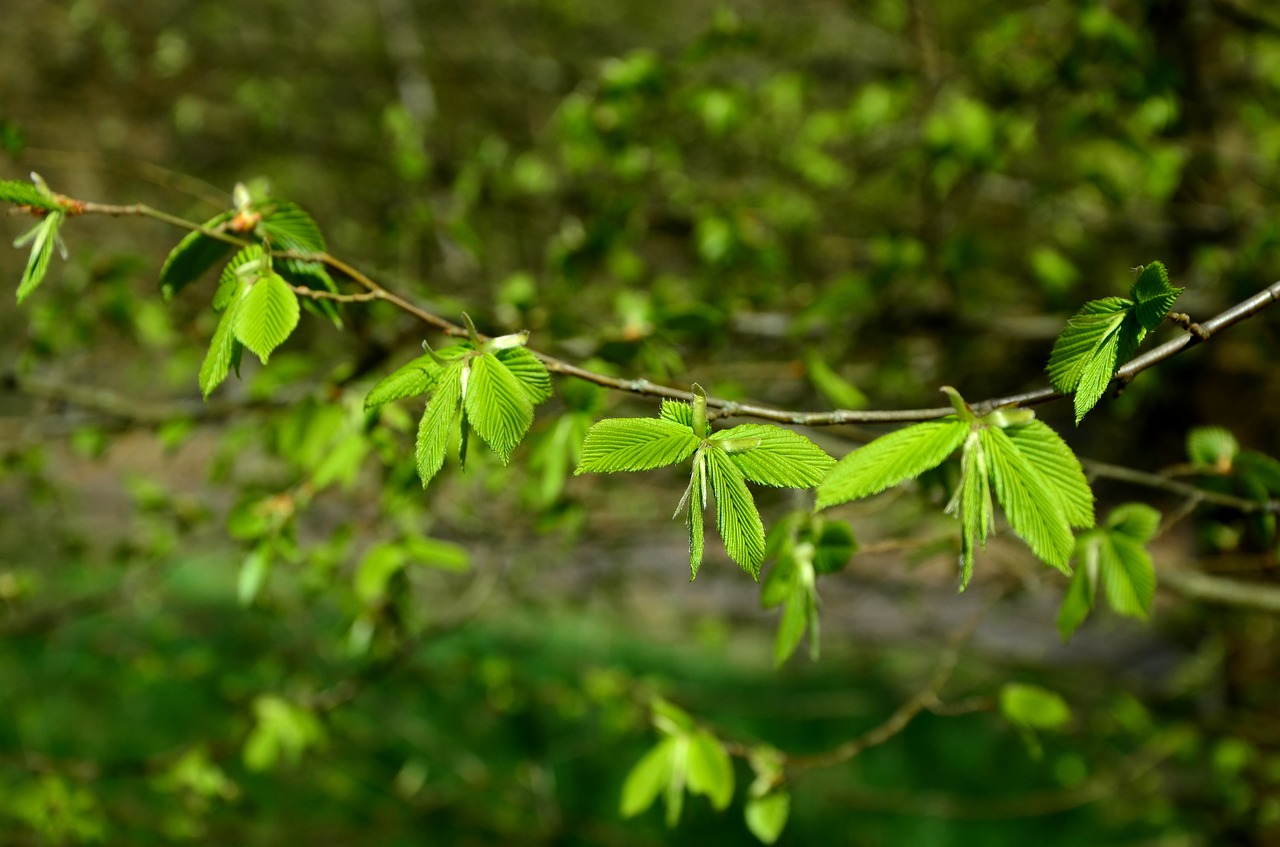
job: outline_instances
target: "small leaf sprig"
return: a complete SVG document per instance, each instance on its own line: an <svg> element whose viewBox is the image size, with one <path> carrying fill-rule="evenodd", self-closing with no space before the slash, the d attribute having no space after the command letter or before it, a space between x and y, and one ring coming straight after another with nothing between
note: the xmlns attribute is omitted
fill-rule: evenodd
<svg viewBox="0 0 1280 847"><path fill-rule="evenodd" d="M1139 277L1131 287L1128 298L1112 297L1087 302L1070 320L1054 344L1046 370L1053 386L1064 394L1074 394L1075 417L1077 425L1102 397L1118 369L1132 359L1144 337L1160 325L1183 289L1171 286L1165 266L1157 260L1139 269Z"/></svg>
<svg viewBox="0 0 1280 847"><path fill-rule="evenodd" d="M474 429L506 465L532 424L535 406L552 396L550 375L543 364L526 348L527 332L491 338L482 342L471 319L464 312L463 319L471 340L436 351L424 343L426 354L407 363L376 384L365 398L365 409L372 409L394 400L431 393L419 426L416 444L416 465L424 488L441 468L454 432L458 432L459 462L465 467L470 432Z"/></svg>
<svg viewBox="0 0 1280 847"><path fill-rule="evenodd" d="M691 478L674 515L688 510L691 579L697 576L704 554L704 511L709 503L709 494L714 496L716 525L729 556L754 578L758 578L765 553L765 534L761 517L746 482L778 487L809 488L816 486L835 461L805 436L781 427L758 424L744 424L711 433L707 417L705 392L695 384L692 404L663 400L658 418L609 418L595 423L587 433L576 474L650 470L692 460Z"/></svg>
<svg viewBox="0 0 1280 847"><path fill-rule="evenodd" d="M1094 606L1099 582L1112 609L1120 614L1145 621L1149 617L1155 593L1156 579L1152 558L1146 547L1156 533L1162 515L1156 509L1141 503L1128 503L1111 510L1104 524L1081 534L1077 540L1075 554L1077 565L1059 610L1057 624L1063 640L1067 640L1084 621Z"/></svg>
<svg viewBox="0 0 1280 847"><path fill-rule="evenodd" d="M879 438L841 458L818 487L817 508L822 509L879 493L939 465L959 448L961 454L961 476L946 511L961 520L961 591L971 578L976 548L983 547L993 525L992 491L1001 504L1010 525L1041 560L1067 574L1074 543L1072 529L1094 525L1093 495L1078 459L1061 438L1028 409L998 409L980 418L953 387L943 387L956 411L954 415L910 426Z"/></svg>

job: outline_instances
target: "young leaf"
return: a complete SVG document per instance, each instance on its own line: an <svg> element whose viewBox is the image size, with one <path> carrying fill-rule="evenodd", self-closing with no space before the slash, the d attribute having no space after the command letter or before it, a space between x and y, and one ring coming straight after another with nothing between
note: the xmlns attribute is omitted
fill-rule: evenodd
<svg viewBox="0 0 1280 847"><path fill-rule="evenodd" d="M26 235L15 241L15 246L20 246L28 240L32 242L30 255L16 294L17 301L20 305L38 286L46 274L54 249L58 242L58 230L65 218L65 213L61 211L52 211Z"/></svg>
<svg viewBox="0 0 1280 847"><path fill-rule="evenodd" d="M228 306L222 314L199 373L199 382L203 395L206 400L217 387L226 377L231 366L236 344L233 328L237 319L236 311L240 304L240 291L242 285L233 290Z"/></svg>
<svg viewBox="0 0 1280 847"><path fill-rule="evenodd" d="M731 760L720 741L705 730L696 730L689 738L687 765L687 782L690 793L706 796L714 808L723 811L731 802L734 790L734 773Z"/></svg>
<svg viewBox="0 0 1280 847"><path fill-rule="evenodd" d="M163 298L169 300L185 287L196 280L234 248L232 244L206 235L200 231L192 231L182 238L169 254L160 272L160 285ZM235 211L226 211L203 223L203 230L221 231L223 227L234 215Z"/></svg>
<svg viewBox="0 0 1280 847"><path fill-rule="evenodd" d="M675 747L679 744L679 739L671 736L662 740L645 754L629 773L624 783L620 805L620 812L623 817L632 817L648 809L671 779Z"/></svg>
<svg viewBox="0 0 1280 847"><path fill-rule="evenodd" d="M990 466L993 487L1011 526L1040 559L1066 573L1071 573L1068 564L1074 545L1074 539L1064 510L1044 479L1023 455L1005 431L998 428L985 428L980 431L980 439Z"/></svg>
<svg viewBox="0 0 1280 847"><path fill-rule="evenodd" d="M236 339L253 352L266 364L272 351L288 338L298 323L300 311L297 297L281 277L273 273L259 278L242 293L235 307L235 318L233 329Z"/></svg>
<svg viewBox="0 0 1280 847"><path fill-rule="evenodd" d="M416 396L430 392L435 386L443 370L430 355L424 355L410 361L382 379L371 389L364 401L364 409L370 410L399 399Z"/></svg>
<svg viewBox="0 0 1280 847"><path fill-rule="evenodd" d="M689 487L686 492L689 512L688 523L690 542L690 557L691 579L695 579L704 555L705 536L703 508L705 504L703 493L707 486L704 454L700 453L694 462Z"/></svg>
<svg viewBox="0 0 1280 847"><path fill-rule="evenodd" d="M1240 450L1238 442L1232 433L1221 426L1194 427L1188 432L1186 448L1190 461L1196 464L1210 466L1221 472L1231 471L1233 461Z"/></svg>
<svg viewBox="0 0 1280 847"><path fill-rule="evenodd" d="M1036 471L1043 477L1051 494L1055 494L1071 526L1082 528L1093 527L1095 520L1093 495L1078 459L1052 428L1037 419L1024 424L1009 427L1003 431Z"/></svg>
<svg viewBox="0 0 1280 847"><path fill-rule="evenodd" d="M1139 277L1131 288L1130 295L1136 303L1134 313L1143 330L1148 332L1156 330L1184 289L1171 286L1166 268L1160 261L1154 261L1144 267Z"/></svg>
<svg viewBox="0 0 1280 847"><path fill-rule="evenodd" d="M40 191L35 185L19 181L0 180L0 201L17 205L22 205L47 211L58 211L62 208L56 200Z"/></svg>
<svg viewBox="0 0 1280 847"><path fill-rule="evenodd" d="M1051 730L1060 729L1071 720L1071 710L1065 700L1055 692L1037 686L1018 683L1008 683L1003 686L999 695L999 703L1002 714L1012 723L1030 729Z"/></svg>
<svg viewBox="0 0 1280 847"><path fill-rule="evenodd" d="M707 463L707 474L716 502L717 529L731 558L755 578L758 578L764 553L765 537L763 524L742 473L727 454L718 450L709 450L705 452Z"/></svg>
<svg viewBox="0 0 1280 847"><path fill-rule="evenodd" d="M575 473L649 470L681 462L693 454L700 442L690 428L661 419L647 418L613 418L597 422L588 432L583 448L581 461Z"/></svg>
<svg viewBox="0 0 1280 847"><path fill-rule="evenodd" d="M1123 535L1139 543L1146 543L1154 537L1159 525L1161 516L1159 511L1145 504L1139 503L1129 503L1117 507L1109 513L1106 524L1107 529L1113 533Z"/></svg>
<svg viewBox="0 0 1280 847"><path fill-rule="evenodd" d="M552 397L551 377L545 366L526 347L518 346L499 350L495 355L523 386L532 404L536 405Z"/></svg>
<svg viewBox="0 0 1280 847"><path fill-rule="evenodd" d="M1088 302L1070 320L1055 342L1047 368L1048 375L1055 388L1064 393L1075 392L1085 368L1094 357L1107 337L1115 332L1133 306L1133 302L1123 298L1112 297Z"/></svg>
<svg viewBox="0 0 1280 847"><path fill-rule="evenodd" d="M964 440L970 425L951 417L940 420L917 424L880 437L847 455L836 463L819 485L817 491L817 507L821 509L878 493L905 480L915 477L945 460Z"/></svg>
<svg viewBox="0 0 1280 847"><path fill-rule="evenodd" d="M693 414L691 404L665 399L661 403L660 418L687 427L692 431L693 425Z"/></svg>
<svg viewBox="0 0 1280 847"><path fill-rule="evenodd" d="M461 383L464 361L455 361L446 368L440 376L420 422L416 445L416 461L418 473L424 488L441 468L447 448L453 423L457 420L462 402Z"/></svg>
<svg viewBox="0 0 1280 847"><path fill-rule="evenodd" d="M278 250L304 254L321 253L326 250L325 240L317 224L307 213L294 203L272 199L261 205L262 218L259 224L259 228Z"/></svg>
<svg viewBox="0 0 1280 847"><path fill-rule="evenodd" d="M752 449L728 454L749 481L777 487L810 488L817 486L836 461L806 437L781 427L756 424L744 424L714 433L711 437L712 442L721 444L742 439L755 439L759 443Z"/></svg>
<svg viewBox="0 0 1280 847"><path fill-rule="evenodd" d="M786 825L790 809L790 800L788 792L780 789L760 797L753 797L747 801L744 814L746 825L753 835L764 844L770 845L777 841Z"/></svg>
<svg viewBox="0 0 1280 847"><path fill-rule="evenodd" d="M976 550L980 547L984 548L993 520L993 511L989 481L990 475L989 462L979 433L975 431L967 436L961 464L961 479L952 502L948 504L947 511L960 517L962 525L961 574L960 591L965 590L971 578Z"/></svg>
<svg viewBox="0 0 1280 847"><path fill-rule="evenodd" d="M1096 573L1096 559L1093 568L1087 559L1077 564L1066 593L1060 606L1057 622L1057 626L1062 639L1065 643L1085 620L1092 609L1094 604L1093 574Z"/></svg>
<svg viewBox="0 0 1280 847"><path fill-rule="evenodd" d="M511 453L523 438L533 421L533 406L525 387L494 354L483 353L470 358L470 378L464 399L467 421L494 451L505 466L509 462Z"/></svg>
<svg viewBox="0 0 1280 847"><path fill-rule="evenodd" d="M1117 613L1143 620L1148 619L1154 597L1156 582L1152 560L1142 543L1125 534L1113 532L1108 534L1102 543L1099 560L1103 587L1109 604Z"/></svg>
<svg viewBox="0 0 1280 847"><path fill-rule="evenodd" d="M819 574L833 573L843 569L848 563L858 548L851 527L843 521L823 520L815 516L812 524L818 527L813 563L814 571Z"/></svg>
<svg viewBox="0 0 1280 847"><path fill-rule="evenodd" d="M789 594L786 598L775 642L774 654L775 666L780 668L794 652L802 640L809 622L809 611L811 596L797 579L791 583Z"/></svg>

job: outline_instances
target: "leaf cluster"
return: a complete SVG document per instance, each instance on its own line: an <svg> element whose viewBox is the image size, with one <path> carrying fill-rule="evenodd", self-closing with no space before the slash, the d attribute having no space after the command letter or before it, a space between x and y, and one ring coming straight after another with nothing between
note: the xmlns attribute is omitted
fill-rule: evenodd
<svg viewBox="0 0 1280 847"><path fill-rule="evenodd" d="M1077 425L1102 397L1118 369L1132 358L1145 335L1158 327L1183 289L1171 286L1167 271L1161 262L1155 261L1144 267L1130 290L1128 298L1112 297L1088 302L1071 319L1054 344L1047 367L1047 373L1054 387L1065 394L1074 394L1075 417Z"/></svg>
<svg viewBox="0 0 1280 847"><path fill-rule="evenodd" d="M843 457L817 488L817 507L821 509L876 494L938 466L959 448L961 452L961 473L947 510L962 522L961 564L961 590L970 580L976 548L982 547L993 526L993 495L1003 508L1009 524L1041 560L1066 573L1073 546L1072 529L1093 526L1093 496L1078 460L1061 438L1028 410L998 410L983 417L976 416L953 389L945 388L958 412L941 420L919 423L881 437Z"/></svg>
<svg viewBox="0 0 1280 847"><path fill-rule="evenodd" d="M659 418L612 418L597 422L588 432L576 474L650 470L693 460L690 481L675 513L688 512L691 578L696 576L704 555L704 510L714 496L716 525L729 557L757 579L765 554L765 530L746 481L775 487L808 488L816 486L835 461L806 437L781 427L758 424L745 424L710 433L706 415L705 394L695 385L695 401L689 404L663 400Z"/></svg>
<svg viewBox="0 0 1280 847"><path fill-rule="evenodd" d="M623 786L620 808L623 817L632 817L648 809L661 794L664 800L666 824L674 828L681 816L686 788L690 794L706 796L716 810L721 811L728 807L734 793L735 779L731 760L723 745L712 733L698 726L688 714L658 697L653 704L653 719L663 738L641 758L628 774Z"/></svg>
<svg viewBox="0 0 1280 847"><path fill-rule="evenodd" d="M1280 461L1266 454L1241 447L1233 434L1220 426L1195 427L1188 432L1186 448L1189 460L1200 473L1205 485L1220 489L1259 503L1280 499ZM1273 545L1277 542L1276 513L1268 509L1249 516L1249 521L1262 544Z"/></svg>
<svg viewBox="0 0 1280 847"><path fill-rule="evenodd" d="M858 548L849 524L806 512L795 512L775 523L768 533L765 557L775 563L762 583L761 604L763 608L783 607L774 650L775 666L781 666L793 653L808 631L810 657L816 660L819 652L819 627L816 579L817 575L837 572L846 566Z"/></svg>
<svg viewBox="0 0 1280 847"><path fill-rule="evenodd" d="M1081 534L1077 540L1075 554L1076 568L1059 610L1058 629L1064 640L1068 639L1085 620L1095 604L1098 585L1101 584L1109 605L1119 614L1144 620L1150 615L1156 584L1154 566L1146 546L1156 533L1160 520L1160 513L1152 507L1139 503L1129 503L1112 510L1104 524Z"/></svg>

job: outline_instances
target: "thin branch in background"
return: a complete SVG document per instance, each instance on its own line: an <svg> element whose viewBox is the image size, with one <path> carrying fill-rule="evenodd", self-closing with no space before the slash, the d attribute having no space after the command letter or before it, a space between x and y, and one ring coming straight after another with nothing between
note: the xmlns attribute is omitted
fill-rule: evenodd
<svg viewBox="0 0 1280 847"><path fill-rule="evenodd" d="M1160 475L1097 461L1084 459L1082 464L1090 478L1100 477L1163 491L1200 504L1208 504L1226 507L1247 514L1261 513L1280 514L1280 500L1255 500L1207 490Z"/></svg>

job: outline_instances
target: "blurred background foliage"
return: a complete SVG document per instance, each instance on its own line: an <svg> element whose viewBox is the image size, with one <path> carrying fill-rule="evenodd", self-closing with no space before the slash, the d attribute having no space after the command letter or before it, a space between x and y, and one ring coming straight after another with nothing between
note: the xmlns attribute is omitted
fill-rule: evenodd
<svg viewBox="0 0 1280 847"><path fill-rule="evenodd" d="M823 656L772 671L773 614L717 547L697 584L684 584L683 528L665 520L682 489L674 476L573 480L577 444L595 416L652 413L654 405L563 382L508 470L481 454L421 492L411 462L416 406L361 410L371 382L419 352L423 328L383 306L346 310L343 330L311 318L263 370L252 363L202 405L195 376L214 323L208 283L163 304L154 278L177 234L151 222L81 218L64 229L72 253L21 311L0 297L0 515L0 844L635 844L754 843L741 818L749 768L727 813L695 797L672 832L656 810L624 822L617 812L623 778L654 740L647 707L661 693L724 738L805 753L830 748L877 724L926 680L948 634L980 604L984 579L1013 576L1019 587L984 622L948 690L982 708L959 716L924 715L882 748L795 779L785 844L1261 844L1280 833L1280 763L1273 617L1163 597L1149 628L1101 615L1063 648L1052 623L1065 580L1036 570L1016 542L993 543L969 595L954 597L955 530L925 490L843 509L866 553L822 583ZM1187 292L1176 307L1202 319L1264 287L1280 273L1280 13L1259 0L796 2L433 0L208 2L9 0L0 39L0 178L40 172L56 190L80 199L146 203L201 221L228 207L236 180L298 202L320 222L335 253L447 318L466 308L485 332L531 330L534 347L607 371L798 409L934 406L944 382L975 398L1040 386L1051 340L1083 300L1125 292L1134 266L1160 258ZM1280 374L1274 316L1263 316L1145 375L1074 431L1067 408L1042 409L1082 455L1150 470L1181 462L1189 425L1224 424L1249 448L1275 455ZM1267 577L1276 562L1265 529L1209 513L1163 537L1155 560ZM1011 679L1048 685L1073 706L1068 726L1036 735L990 714L993 692ZM875 433L850 428L816 435L836 455ZM767 522L808 501L762 493ZM1103 506L1144 494L1103 481L1095 487ZM18 281L25 256L0 252L0 278Z"/></svg>

